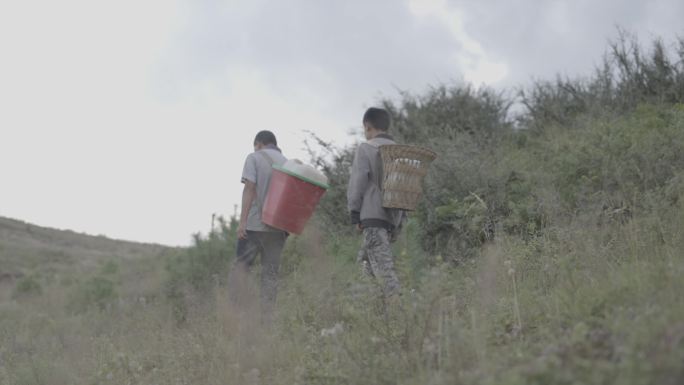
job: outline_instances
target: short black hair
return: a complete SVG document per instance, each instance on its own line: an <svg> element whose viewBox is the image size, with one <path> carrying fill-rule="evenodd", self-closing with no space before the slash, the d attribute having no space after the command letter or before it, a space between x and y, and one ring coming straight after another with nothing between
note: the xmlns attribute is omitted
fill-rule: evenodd
<svg viewBox="0 0 684 385"><path fill-rule="evenodd" d="M254 144L255 146L258 142L264 145L268 145L271 144L277 146L277 141L275 136L272 132L267 130L263 130L263 131L258 132L254 140Z"/></svg>
<svg viewBox="0 0 684 385"><path fill-rule="evenodd" d="M384 109L373 107L368 108L363 117L363 124L368 123L374 128L381 131L388 131L390 127L390 116L388 112Z"/></svg>

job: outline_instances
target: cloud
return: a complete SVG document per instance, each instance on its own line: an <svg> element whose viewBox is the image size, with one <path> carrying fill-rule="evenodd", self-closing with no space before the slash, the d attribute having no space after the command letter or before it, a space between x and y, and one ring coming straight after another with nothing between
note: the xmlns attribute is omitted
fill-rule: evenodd
<svg viewBox="0 0 684 385"><path fill-rule="evenodd" d="M496 0L484 2L453 0L448 4L459 9L467 16L464 29L492 55L505 58L509 68L508 76L500 85L509 87L527 84L532 79L551 79L557 74L572 76L587 76L600 62L609 40L617 37L617 27L620 26L638 35L640 39L647 41L652 38L659 36L665 39L673 39L677 33L684 33L680 20L684 14L684 2L668 0L657 0L652 2L611 0L597 2L588 0L570 1L542 1L522 0L512 1Z"/></svg>
<svg viewBox="0 0 684 385"><path fill-rule="evenodd" d="M465 81L478 85L485 84L492 86L504 79L508 74L508 68L505 62L492 60L479 42L471 37L464 29L464 14L457 8L451 7L446 0L409 0L409 7L412 13L417 16L425 23L436 21L442 25L450 32L451 36L461 49L451 54L451 61L455 63L462 73Z"/></svg>
<svg viewBox="0 0 684 385"><path fill-rule="evenodd" d="M300 0L288 2L258 2L246 11L233 2L217 10L215 3L199 3L189 15L181 35L183 42L170 55L179 66L169 74L175 79L178 72L195 74L206 77L241 67L248 67L264 73L269 84L277 93L287 98L314 94L328 113L335 114L350 100L371 101L378 91L393 91L395 86L401 88L418 88L430 83L460 77L460 68L450 59L460 48L460 43L447 32L448 26L421 22L410 12L408 4L389 0L369 2L354 1L342 2L316 2Z"/></svg>

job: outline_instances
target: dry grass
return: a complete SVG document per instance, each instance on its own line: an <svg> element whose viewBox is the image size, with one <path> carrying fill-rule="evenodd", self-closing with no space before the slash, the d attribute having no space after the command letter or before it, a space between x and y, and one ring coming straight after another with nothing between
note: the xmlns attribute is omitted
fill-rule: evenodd
<svg viewBox="0 0 684 385"><path fill-rule="evenodd" d="M416 271L412 266L417 239L403 238L396 246L405 291L401 300L386 307L372 282L363 281L353 261L358 240L323 236L312 227L305 235L288 240L275 322L266 328L259 321L256 287L252 282L248 306L234 307L224 286L216 285L204 294L188 292L188 312L183 323L174 318L173 305L165 294L165 256L127 260L115 269L104 262L89 274L113 281L116 291L103 308L88 307L82 312L70 312L68 305L88 276L69 281L42 280L43 291L0 301L0 384L454 384L680 383L684 377L680 364L684 358L684 303L680 294L684 289L684 237L680 232L684 210L678 206L666 214L643 214L624 224L601 226L581 218L526 242L513 237L497 238L482 249L479 258L455 268L443 263Z"/></svg>

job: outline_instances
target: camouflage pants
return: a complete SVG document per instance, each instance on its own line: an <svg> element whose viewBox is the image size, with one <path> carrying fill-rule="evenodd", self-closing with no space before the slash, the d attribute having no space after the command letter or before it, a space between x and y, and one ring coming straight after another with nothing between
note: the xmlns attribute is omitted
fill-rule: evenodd
<svg viewBox="0 0 684 385"><path fill-rule="evenodd" d="M394 264L394 259L390 244L390 234L385 228L364 228L363 233L364 239L363 244L358 254L357 260L361 265L364 274L368 275L377 279L382 288L383 294L387 297L398 294L400 287L399 281L396 274Z"/></svg>

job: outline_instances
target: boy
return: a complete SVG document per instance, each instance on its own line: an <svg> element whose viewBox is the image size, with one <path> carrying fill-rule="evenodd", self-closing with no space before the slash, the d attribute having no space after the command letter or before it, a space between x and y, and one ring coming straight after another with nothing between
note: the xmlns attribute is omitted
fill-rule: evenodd
<svg viewBox="0 0 684 385"><path fill-rule="evenodd" d="M390 117L386 110L378 108L369 108L365 113L362 121L367 142L360 144L356 152L352 166L350 179L347 192L348 206L351 216L351 222L363 233L364 241L358 256L364 272L380 280L383 293L386 298L393 296L399 292L400 286L394 267L394 259L390 244L396 237L405 218L404 211L396 209L387 209L382 206L382 162L379 149L380 145L397 144L388 133L390 125Z"/></svg>
<svg viewBox="0 0 684 385"><path fill-rule="evenodd" d="M242 196L241 212L238 231L237 255L233 266L229 274L229 293L233 299L237 300L237 296L241 290L241 281L254 263L260 253L262 266L260 292L262 315L263 321L267 323L271 317L277 294L277 279L282 251L288 235L286 232L273 228L263 223L261 219L261 210L264 204L272 173L272 164L282 165L286 160L277 146L276 136L271 131L259 131L254 140L254 152L248 155L245 161L241 180L244 185Z"/></svg>

